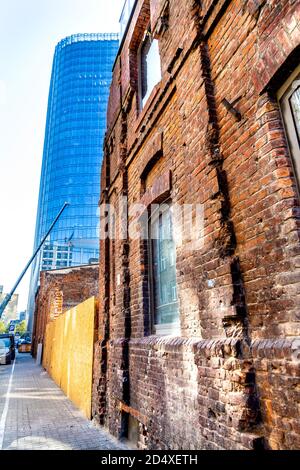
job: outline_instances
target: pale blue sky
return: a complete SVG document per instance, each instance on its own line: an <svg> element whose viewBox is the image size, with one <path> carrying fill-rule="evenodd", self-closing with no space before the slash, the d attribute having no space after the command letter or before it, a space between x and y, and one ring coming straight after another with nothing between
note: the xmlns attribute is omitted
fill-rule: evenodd
<svg viewBox="0 0 300 470"><path fill-rule="evenodd" d="M43 144L48 94L52 62L55 46L59 40L74 33L119 32L119 19L124 0L0 0L0 285L4 285L5 291L10 290L32 253ZM17 291L20 295L19 309L25 309L27 305L27 293L29 278L28 274Z"/></svg>

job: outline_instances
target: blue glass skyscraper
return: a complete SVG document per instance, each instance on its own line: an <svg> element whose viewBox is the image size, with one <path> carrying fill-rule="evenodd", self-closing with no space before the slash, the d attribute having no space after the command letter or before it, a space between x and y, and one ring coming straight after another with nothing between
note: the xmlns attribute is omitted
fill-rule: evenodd
<svg viewBox="0 0 300 470"><path fill-rule="evenodd" d="M100 172L103 140L106 127L106 112L113 65L119 45L118 34L79 34L68 37L58 43L55 50L49 95L39 196L35 237L35 248L36 248L65 201L70 203L49 236L33 266L28 306L29 314L32 318L34 306L34 296L38 285L39 271L47 269L54 269L85 264L97 261L99 254L99 235L97 231L99 222L98 205L100 190Z"/></svg>

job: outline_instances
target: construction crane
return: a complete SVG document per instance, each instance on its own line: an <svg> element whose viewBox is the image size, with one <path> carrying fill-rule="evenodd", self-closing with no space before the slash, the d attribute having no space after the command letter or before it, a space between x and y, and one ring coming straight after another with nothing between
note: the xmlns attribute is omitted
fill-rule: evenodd
<svg viewBox="0 0 300 470"><path fill-rule="evenodd" d="M65 202L63 206L52 223L49 229L46 234L43 238L38 247L34 252L32 256L25 267L9 294L6 295L4 299L0 305L0 320L2 316L2 315L10 301L13 295L17 288L27 271L33 261L39 252L47 238L51 232L53 228L65 209L69 204L68 202Z"/></svg>

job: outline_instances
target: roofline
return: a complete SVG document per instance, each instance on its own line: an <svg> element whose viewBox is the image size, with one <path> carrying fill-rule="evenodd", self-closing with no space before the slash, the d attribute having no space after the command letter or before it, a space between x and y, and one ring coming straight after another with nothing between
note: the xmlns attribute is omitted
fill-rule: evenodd
<svg viewBox="0 0 300 470"><path fill-rule="evenodd" d="M77 33L79 34L74 34L66 37L58 42L56 46L57 49L61 49L67 46L78 42L101 41L106 41L119 40L119 33Z"/></svg>
<svg viewBox="0 0 300 470"><path fill-rule="evenodd" d="M94 263L82 265L65 267L58 268L56 269L42 270L41 273L47 273L47 274L51 273L56 274L61 271L81 269L82 268L90 268L99 267L99 262L95 263Z"/></svg>

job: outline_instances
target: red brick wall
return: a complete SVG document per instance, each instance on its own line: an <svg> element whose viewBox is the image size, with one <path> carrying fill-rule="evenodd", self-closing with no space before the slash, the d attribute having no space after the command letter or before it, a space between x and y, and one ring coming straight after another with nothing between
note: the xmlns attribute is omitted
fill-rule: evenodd
<svg viewBox="0 0 300 470"><path fill-rule="evenodd" d="M94 390L94 416L116 435L126 434L127 413L138 419L140 428L139 447L156 448L250 449L263 446L274 449L300 448L296 415L297 398L294 386L299 376L299 359L296 353L300 329L298 309L299 301L299 204L294 176L275 93L296 65L295 52L300 43L299 2L283 1L223 1L172 0L161 2L140 0L117 60L111 94L107 137L106 156L102 171L108 191L102 193L102 202L118 205L120 195L128 196L129 204L151 199L165 189L165 175L171 174L170 196L173 202L183 204L203 203L204 207L204 246L191 252L185 245L177 249L177 278L180 306L181 338L162 338L151 335L149 327L148 254L146 245L138 240L101 241L99 341L97 348ZM164 27L160 30L159 43L163 75L143 110L139 110L135 55L142 31L152 15L152 26L159 20L161 10L164 15ZM224 104L224 99L234 104L235 115ZM115 96L120 99L119 112Z"/></svg>
<svg viewBox="0 0 300 470"><path fill-rule="evenodd" d="M33 333L33 355L36 356L38 342L43 344L46 324L60 314L93 296L97 297L99 290L99 269L98 265L85 266L49 271L42 271L40 275L40 287L36 298L35 315Z"/></svg>

